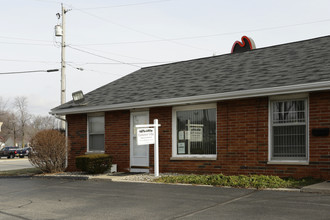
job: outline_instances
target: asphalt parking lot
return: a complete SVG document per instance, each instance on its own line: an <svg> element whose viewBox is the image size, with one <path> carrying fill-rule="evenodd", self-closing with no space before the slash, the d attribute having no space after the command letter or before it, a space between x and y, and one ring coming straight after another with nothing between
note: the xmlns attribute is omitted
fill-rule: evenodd
<svg viewBox="0 0 330 220"><path fill-rule="evenodd" d="M79 181L58 179L45 179L33 177L35 178L0 178L0 219L22 219L26 220L33 219L300 219L330 219L330 194L324 194L278 191L259 191L248 189L241 189L183 185L175 185L140 183L115 182L100 180Z"/></svg>
<svg viewBox="0 0 330 220"><path fill-rule="evenodd" d="M23 158L21 158L7 159L6 157L2 157L0 160L0 171L14 170L18 169L31 168L33 167L30 163L27 157Z"/></svg>

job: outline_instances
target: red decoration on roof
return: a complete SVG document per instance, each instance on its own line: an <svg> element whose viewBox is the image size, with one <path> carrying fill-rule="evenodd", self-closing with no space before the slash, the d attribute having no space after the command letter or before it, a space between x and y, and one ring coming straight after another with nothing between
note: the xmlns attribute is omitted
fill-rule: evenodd
<svg viewBox="0 0 330 220"><path fill-rule="evenodd" d="M232 47L231 52L232 53L238 53L252 50L256 48L255 45L254 41L250 38L246 36L244 36L241 38L241 42L239 41L235 41Z"/></svg>

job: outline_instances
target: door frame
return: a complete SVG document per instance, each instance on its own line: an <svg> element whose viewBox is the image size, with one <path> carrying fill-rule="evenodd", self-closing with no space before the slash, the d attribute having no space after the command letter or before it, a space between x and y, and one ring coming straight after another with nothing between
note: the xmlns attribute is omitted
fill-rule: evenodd
<svg viewBox="0 0 330 220"><path fill-rule="evenodd" d="M131 111L130 114L130 172L144 172L149 173L150 157L149 153L150 149L148 144L147 153L147 160L148 164L147 167L133 167L132 169L133 147L133 126L133 116L140 115L146 115L148 120L147 123L148 125L150 120L149 115L149 110L144 110L146 109L139 111Z"/></svg>

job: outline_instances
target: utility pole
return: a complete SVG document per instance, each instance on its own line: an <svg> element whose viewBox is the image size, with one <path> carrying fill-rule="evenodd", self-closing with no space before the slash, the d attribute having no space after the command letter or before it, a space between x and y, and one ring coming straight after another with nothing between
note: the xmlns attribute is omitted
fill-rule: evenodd
<svg viewBox="0 0 330 220"><path fill-rule="evenodd" d="M61 5L61 14L57 13L57 15L58 19L62 18L62 24L60 25L56 25L55 28L55 36L61 37L61 105L65 103L66 101L66 76L65 72L66 68L65 55L65 49L66 45L65 40L65 19L66 13L70 10L66 10L63 5L63 2ZM66 125L65 124L65 116L61 116L61 129L65 129Z"/></svg>
<svg viewBox="0 0 330 220"><path fill-rule="evenodd" d="M61 52L61 104L64 104L66 101L66 79L65 70L66 66L65 59L65 46L66 48L65 41L65 15L67 11L65 9L62 2L61 6L62 22L62 33ZM61 127L64 131L66 129L65 116L62 116L62 119L65 119L61 121Z"/></svg>

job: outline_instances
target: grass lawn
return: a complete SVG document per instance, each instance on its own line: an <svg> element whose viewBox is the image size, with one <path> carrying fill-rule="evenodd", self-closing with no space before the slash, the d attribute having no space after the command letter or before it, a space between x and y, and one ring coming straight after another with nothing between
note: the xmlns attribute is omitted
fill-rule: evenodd
<svg viewBox="0 0 330 220"><path fill-rule="evenodd" d="M196 184L201 185L226 186L241 188L255 188L259 189L268 188L301 188L305 186L314 184L324 181L318 179L310 178L306 178L297 180L292 178L280 178L277 176L253 175L248 175L226 176L222 174L215 174L213 175L172 175L160 177L160 178L155 180L155 182L170 183Z"/></svg>
<svg viewBox="0 0 330 220"><path fill-rule="evenodd" d="M40 169L36 168L27 168L25 169L12 170L4 171L0 171L0 176L31 176L36 174L40 174L43 172Z"/></svg>

